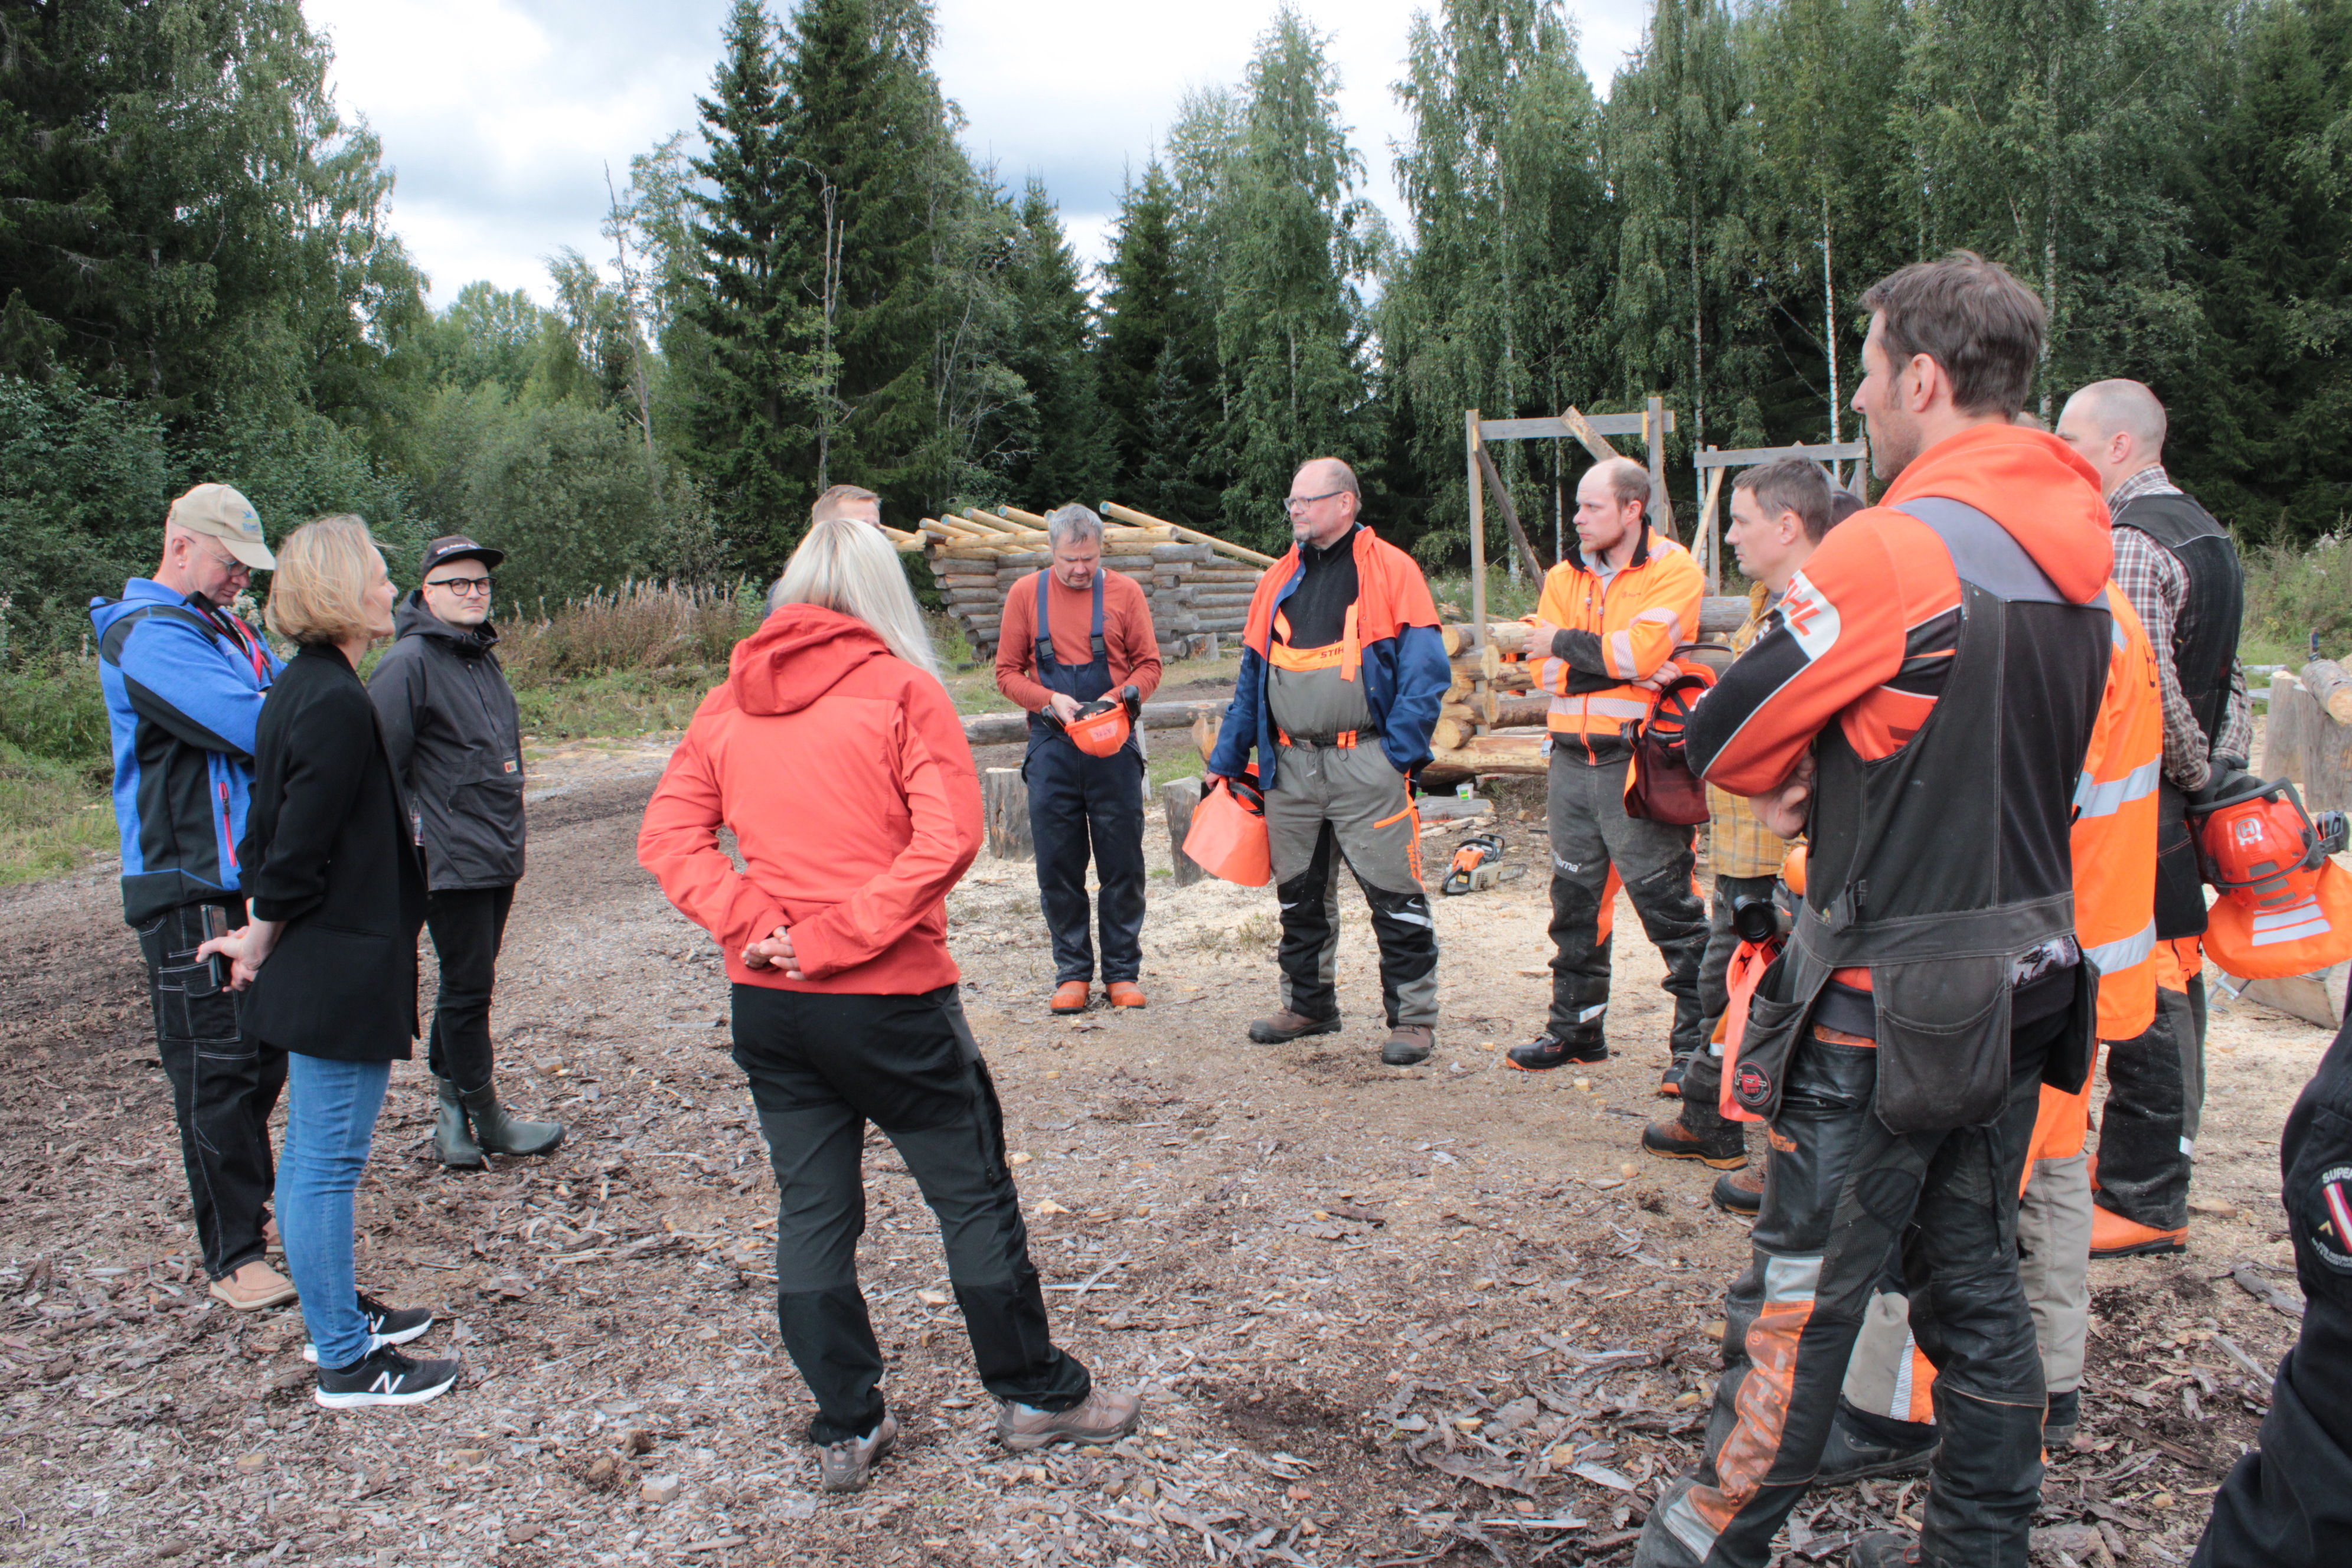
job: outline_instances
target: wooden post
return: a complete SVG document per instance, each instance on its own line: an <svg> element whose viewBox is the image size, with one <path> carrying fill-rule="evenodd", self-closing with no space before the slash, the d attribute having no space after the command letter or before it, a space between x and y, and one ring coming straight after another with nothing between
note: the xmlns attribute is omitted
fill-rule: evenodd
<svg viewBox="0 0 2352 1568"><path fill-rule="evenodd" d="M1645 401L1643 418L1643 434L1647 446L1647 464L1652 488L1650 515L1652 525L1666 539L1679 542L1665 485L1664 458L1665 415L1662 395L1652 394Z"/></svg>
<svg viewBox="0 0 2352 1568"><path fill-rule="evenodd" d="M1705 554L1707 593L1711 595L1720 594L1722 578L1720 558L1722 533L1717 525L1717 505L1724 469L1718 468L1708 470L1699 526ZM1706 449L1711 452L1717 449L1711 444Z"/></svg>
<svg viewBox="0 0 2352 1568"><path fill-rule="evenodd" d="M2315 660L2303 667L2298 678L2305 694L2298 720L2297 748L2304 761L2303 800L2312 812L2352 809L2352 723L2344 722L2337 715L2352 715L2352 678L2334 660Z"/></svg>
<svg viewBox="0 0 2352 1568"><path fill-rule="evenodd" d="M1482 477L1478 458L1481 441L1479 410L1465 410L1465 462L1467 472L1470 544L1472 570L1472 622L1475 646L1485 646L1487 618L1484 540L1484 504Z"/></svg>
<svg viewBox="0 0 2352 1568"><path fill-rule="evenodd" d="M1517 515L1515 505L1489 452L1481 443L1475 448L1483 480L1494 488L1496 501L1528 574L1540 589L1545 572Z"/></svg>
<svg viewBox="0 0 2352 1568"><path fill-rule="evenodd" d="M1160 786L1170 839L1174 886L1182 887L1197 882L1204 874L1203 868L1182 851L1200 795L1199 778L1184 778L1171 781Z"/></svg>
<svg viewBox="0 0 2352 1568"><path fill-rule="evenodd" d="M1025 783L1019 769L992 768L985 771L982 781L984 821L990 852L995 858L1012 860L1034 859Z"/></svg>
<svg viewBox="0 0 2352 1568"><path fill-rule="evenodd" d="M2266 779L2283 776L2300 779L2303 770L2298 752L2298 728L2301 718L2300 701L2305 696L2299 682L2291 671L2282 668L2273 673L2264 731L2264 746L2260 769Z"/></svg>

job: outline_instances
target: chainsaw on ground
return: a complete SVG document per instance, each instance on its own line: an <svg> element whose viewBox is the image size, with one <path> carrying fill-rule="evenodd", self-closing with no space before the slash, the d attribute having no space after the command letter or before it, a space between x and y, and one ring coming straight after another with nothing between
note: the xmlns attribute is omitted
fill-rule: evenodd
<svg viewBox="0 0 2352 1568"><path fill-rule="evenodd" d="M1441 894L1452 896L1489 889L1524 875L1525 867L1505 867L1499 863L1507 847L1499 834L1482 833L1469 836L1455 850L1447 873L1441 885Z"/></svg>

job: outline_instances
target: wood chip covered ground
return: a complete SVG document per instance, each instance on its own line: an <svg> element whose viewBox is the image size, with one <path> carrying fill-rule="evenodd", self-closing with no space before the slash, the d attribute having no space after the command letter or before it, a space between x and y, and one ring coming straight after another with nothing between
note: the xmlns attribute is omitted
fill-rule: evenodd
<svg viewBox="0 0 2352 1568"><path fill-rule="evenodd" d="M1621 909L1612 1060L1534 1078L1500 1069L1498 1051L1539 1026L1548 984L1541 823L1522 810L1430 833L1423 859L1440 865L1459 832L1499 827L1528 877L1439 905L1446 1013L1436 1057L1412 1071L1379 1066L1378 988L1361 908L1348 902L1341 963L1347 1032L1280 1048L1248 1045L1243 1028L1275 1003L1270 894L1154 878L1141 1015L1046 1016L1050 972L1029 866L982 859L950 904L969 1009L1005 1100L1017 1176L1061 1336L1104 1378L1147 1391L1145 1426L1112 1449L1008 1458L993 1446L929 1215L886 1142L872 1144L864 1270L906 1440L863 1496L824 1499L803 1434L811 1410L776 1342L771 1293L773 1185L728 1045L718 956L634 865L633 837L665 749L616 744L536 758L530 864L509 939L495 1022L509 1101L572 1126L557 1156L460 1175L435 1165L422 1063L399 1067L360 1205L362 1286L442 1316L419 1349L464 1357L461 1388L420 1409L332 1414L314 1406L297 1310L239 1315L206 1300L134 943L121 921L112 868L0 894L0 1555L10 1563L1108 1564L1623 1562L1649 1501L1690 1459L1718 1365L1720 1289L1745 1257L1746 1226L1706 1205L1709 1173L1639 1155L1669 1016L1655 957ZM2318 1028L2220 1000L2190 1254L2093 1266L2094 1324L2082 1442L2052 1458L2036 1555L2047 1563L2186 1563L2214 1486L2253 1435L2298 1300L2276 1194L2276 1131L2326 1041ZM1790 1522L1783 1562L1836 1563L1851 1531L1917 1516L1919 1484L1893 1480L1811 1496Z"/></svg>

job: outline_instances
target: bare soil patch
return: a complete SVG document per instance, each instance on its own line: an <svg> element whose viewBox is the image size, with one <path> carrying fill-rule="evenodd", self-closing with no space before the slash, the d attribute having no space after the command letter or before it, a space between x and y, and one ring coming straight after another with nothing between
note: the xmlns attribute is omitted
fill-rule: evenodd
<svg viewBox="0 0 2352 1568"><path fill-rule="evenodd" d="M1499 1069L1497 1050L1539 1026L1548 985L1540 825L1514 805L1500 825L1527 879L1439 906L1447 1013L1438 1054L1421 1069L1381 1068L1374 955L1360 910L1349 911L1340 968L1346 1033L1269 1049L1243 1033L1276 999L1268 893L1154 879L1141 1015L1047 1016L1050 967L1029 867L981 860L950 904L969 1009L1004 1099L1020 1183L1060 1335L1105 1378L1148 1391L1145 1427L1110 1451L1005 1457L993 1445L929 1214L887 1142L871 1144L864 1272L906 1441L862 1497L823 1499L803 1434L811 1411L775 1341L770 1289L773 1185L724 1028L728 992L714 952L633 864L637 816L667 751L635 743L575 746L536 762L531 872L519 897L495 1021L509 1100L572 1126L557 1156L457 1175L433 1164L422 1063L398 1068L360 1206L363 1285L442 1314L423 1347L465 1358L466 1384L420 1410L330 1414L310 1404L299 1312L237 1315L205 1300L137 960L110 870L0 891L0 1560L49 1563L561 1563L1621 1561L1651 1499L1690 1459L1717 1370L1721 1287L1747 1258L1745 1226L1707 1205L1710 1173L1639 1155L1668 1022L1657 959L1621 909L1613 1059L1536 1078ZM2267 1390L2222 1344L2271 1369L2294 1326L2225 1278L2242 1261L2294 1290L2276 1191L2276 1131L2326 1041L2310 1026L2220 1001L2199 1198L2189 1256L2099 1265L2083 1448L2053 1457L2042 1518L2076 1562L2186 1562L2216 1482L2253 1436ZM1790 1529L1790 1562L1835 1561L1846 1531L1917 1512L1917 1485L1883 1482L1808 1499Z"/></svg>

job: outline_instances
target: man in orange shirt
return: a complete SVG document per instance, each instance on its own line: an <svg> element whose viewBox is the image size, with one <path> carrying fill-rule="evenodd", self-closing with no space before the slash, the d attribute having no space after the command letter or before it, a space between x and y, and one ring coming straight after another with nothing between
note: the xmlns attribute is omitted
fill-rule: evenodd
<svg viewBox="0 0 2352 1568"><path fill-rule="evenodd" d="M1633 740L1648 718L1657 689L1676 675L1674 649L1696 636L1705 580L1686 551L1649 528L1643 519L1651 490L1648 473L1628 458L1596 463L1580 480L1574 524L1580 546L1548 573L1537 615L1540 687L1550 695L1548 807L1549 842L1553 994L1548 1023L1534 1039L1507 1052L1507 1065L1528 1072L1607 1058L1604 1024L1611 983L1612 903L1621 882L1669 969L1664 986L1675 1001L1666 1082L1680 1085L1674 1065L1704 1048L1697 970L1709 933L1695 876L1695 828L1631 817L1623 805Z"/></svg>
<svg viewBox="0 0 2352 1568"><path fill-rule="evenodd" d="M1057 984L1049 1005L1058 1015L1086 1011L1096 968L1086 876L1090 855L1100 884L1101 969L1110 1005L1141 1008L1139 933L1146 909L1146 868L1142 851L1144 763L1139 730L1113 757L1096 757L1080 751L1064 731L1084 705L1116 693L1134 716L1160 682L1161 665L1148 602L1133 579L1101 567L1103 523L1091 510L1076 504L1060 508L1046 520L1053 563L1012 587L1002 617L994 672L999 691L1031 715L1024 768L1040 899L1052 939Z"/></svg>

